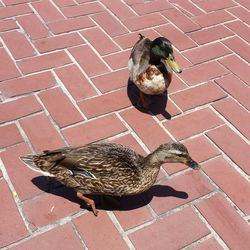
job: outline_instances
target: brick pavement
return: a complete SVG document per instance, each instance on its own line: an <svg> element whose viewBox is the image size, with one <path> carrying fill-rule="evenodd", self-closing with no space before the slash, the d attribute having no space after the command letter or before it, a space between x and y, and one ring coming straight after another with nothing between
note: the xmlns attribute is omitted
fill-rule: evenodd
<svg viewBox="0 0 250 250"><path fill-rule="evenodd" d="M0 212L1 216L0 231L0 248L7 249L144 249L234 249L239 250L250 249L250 187L249 183L250 165L250 149L249 145L250 131L250 78L249 74L250 4L248 0L158 0L153 1L133 0L103 0L99 1L81 0L0 0L0 139ZM97 218L75 197L73 190L56 186L48 193L49 180L45 177L41 177L24 166L18 157L24 154L71 145L78 145L101 140L106 140L128 145L142 154L148 153L164 142L179 140L186 145L194 158L201 163L202 169L199 173L178 164L165 164L160 171L157 184L145 194L122 199L122 209L101 209ZM129 98L128 77L126 66L131 48L137 39L139 32L152 39L158 36L165 36L173 42L177 59L183 67L183 74L174 77L169 90L166 110L160 114L145 114L133 107Z"/></svg>

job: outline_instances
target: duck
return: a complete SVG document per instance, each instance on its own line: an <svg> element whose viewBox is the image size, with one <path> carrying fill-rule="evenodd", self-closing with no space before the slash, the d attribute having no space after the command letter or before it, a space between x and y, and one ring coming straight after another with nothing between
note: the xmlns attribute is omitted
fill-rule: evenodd
<svg viewBox="0 0 250 250"><path fill-rule="evenodd" d="M66 147L61 149L51 150L46 150L39 154L32 154L19 157L27 166L33 170L54 178L62 184L75 190L77 197L84 201L88 206L92 208L93 214L97 216L98 212L96 208L94 200L87 197L86 195L99 195L120 196L126 196L139 194L148 190L155 182L161 166L164 163L168 163L177 162L185 164L193 169L200 169L199 164L193 160L189 154L187 148L181 143L177 142L161 144L156 150L144 157L125 145L106 142L98 142L76 147Z"/></svg>
<svg viewBox="0 0 250 250"><path fill-rule="evenodd" d="M141 105L144 109L149 109L149 104L146 102L144 94L149 95L157 95L162 94L166 91L170 84L172 80L172 76L173 72L177 73L181 73L182 71L181 67L177 63L174 56L173 51L172 43L168 39L164 37L158 37L152 41L140 34L140 38L133 47L130 55L128 63L129 79L138 87L139 91L139 99L137 104L140 108Z"/></svg>

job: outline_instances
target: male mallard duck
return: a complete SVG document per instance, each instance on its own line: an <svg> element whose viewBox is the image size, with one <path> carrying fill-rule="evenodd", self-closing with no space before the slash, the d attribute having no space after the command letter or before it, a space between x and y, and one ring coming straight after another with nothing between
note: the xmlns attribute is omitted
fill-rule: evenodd
<svg viewBox="0 0 250 250"><path fill-rule="evenodd" d="M91 206L94 214L97 215L97 212L94 201L84 196L86 194L109 195L114 196L133 195L141 193L149 189L154 183L157 177L161 165L166 162L178 162L183 163L194 169L199 169L199 165L191 158L186 148L182 143L171 143L163 144L157 148L154 152L145 157L142 156L124 145L108 143L95 143L73 148L66 148L50 151L44 151L42 154L22 156L21 158L27 166L34 170L53 177L68 187L72 188L77 192L77 196Z"/></svg>
<svg viewBox="0 0 250 250"><path fill-rule="evenodd" d="M149 107L145 101L143 93L150 95L156 95L164 93L167 89L172 79L172 72L181 73L182 71L176 62L173 54L173 50L171 42L167 39L163 37L159 37L152 41L139 34L140 38L134 46L131 53L128 64L128 67L130 79L139 88L140 92L140 97L139 101L142 106L147 109Z"/></svg>

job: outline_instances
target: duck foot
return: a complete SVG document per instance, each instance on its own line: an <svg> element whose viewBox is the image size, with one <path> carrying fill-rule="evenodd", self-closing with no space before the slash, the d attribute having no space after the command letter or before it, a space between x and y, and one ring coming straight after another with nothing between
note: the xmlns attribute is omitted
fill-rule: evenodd
<svg viewBox="0 0 250 250"><path fill-rule="evenodd" d="M82 193L78 192L77 193L77 197L83 200L87 205L87 206L91 206L93 212L96 217L98 214L98 210L96 210L95 204L94 200L91 199L84 196Z"/></svg>

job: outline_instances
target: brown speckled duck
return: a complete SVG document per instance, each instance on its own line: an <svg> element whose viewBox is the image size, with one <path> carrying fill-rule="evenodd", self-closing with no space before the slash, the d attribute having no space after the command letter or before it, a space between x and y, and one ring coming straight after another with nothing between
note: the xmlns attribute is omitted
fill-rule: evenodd
<svg viewBox="0 0 250 250"><path fill-rule="evenodd" d="M155 183L161 165L166 162L179 162L185 164L194 169L199 169L199 165L191 158L186 147L180 143L176 142L163 144L148 156L144 157L124 145L108 143L95 143L73 148L66 148L50 151L44 151L42 154L21 156L21 158L27 166L34 170L53 177L66 186L72 188L76 191L78 197L86 202L92 209L94 214L97 215L98 211L96 210L95 203L92 199L86 197L85 194L109 195L114 196L133 195L141 193L149 189Z"/></svg>
<svg viewBox="0 0 250 250"><path fill-rule="evenodd" d="M175 62L175 58L173 54L173 50L172 45L170 41L164 37L159 37L152 41L139 34L140 38L134 46L131 53L128 64L128 67L130 79L138 87L140 92L140 96L138 105L148 109L148 105L145 100L144 94L151 95L156 95L164 93L167 89L172 79L172 72L181 73L182 71L178 64Z"/></svg>

